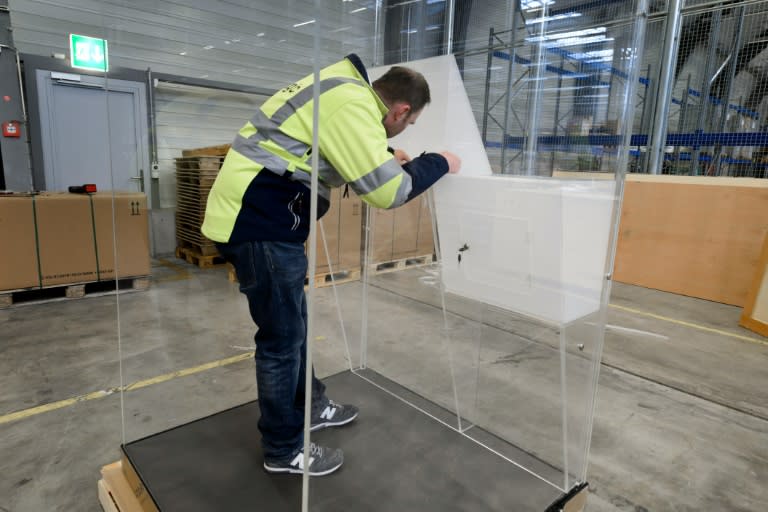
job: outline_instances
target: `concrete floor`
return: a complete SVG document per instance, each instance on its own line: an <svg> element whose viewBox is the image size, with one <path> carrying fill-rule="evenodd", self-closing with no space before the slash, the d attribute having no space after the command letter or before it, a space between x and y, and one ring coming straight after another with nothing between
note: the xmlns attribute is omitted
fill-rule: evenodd
<svg viewBox="0 0 768 512"><path fill-rule="evenodd" d="M222 269L203 271L173 259L156 261L150 291L15 307L0 312L0 511L100 511L95 489L100 467L119 458L118 444L254 399L253 362L244 358L252 348L252 327L244 300ZM739 308L615 283L610 307L589 463L590 512L629 511L763 511L768 490L768 341L737 327ZM424 396L453 409L458 407L464 429L470 422L487 427L556 467L563 465L558 343L559 332L547 326L455 303L445 329L430 269L416 269L379 276L369 292L368 365ZM353 282L337 289L350 348L343 341L331 289L318 290L315 361L320 376L334 374L359 360L361 285ZM577 447L588 431L584 427L589 364L583 355L591 353L590 322L564 331L568 342L569 444ZM567 451L572 470L584 459L579 449ZM537 467L549 477L562 486L562 472ZM140 384L123 394L112 392L121 382ZM32 408L74 398L45 413ZM587 340L584 353L570 350L573 342ZM226 359L228 364L200 366ZM485 327L471 321L482 316Z"/></svg>

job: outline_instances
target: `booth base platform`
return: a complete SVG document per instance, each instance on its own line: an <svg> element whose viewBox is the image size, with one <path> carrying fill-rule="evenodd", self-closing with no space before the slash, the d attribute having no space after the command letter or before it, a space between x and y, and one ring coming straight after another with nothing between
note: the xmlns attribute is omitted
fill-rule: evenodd
<svg viewBox="0 0 768 512"><path fill-rule="evenodd" d="M344 372L325 379L329 394L335 401L357 404L362 411L356 421L346 426L313 433L312 440L322 445L343 448L345 456L344 466L334 474L310 479L310 510L321 512L356 511L455 511L544 512L563 495L561 491L434 418L451 417L449 412L370 370L358 373ZM141 510L179 511L241 511L296 512L300 510L302 486L301 475L272 475L264 471L257 421L259 417L258 403L254 401L127 444L123 448L123 470L136 494L147 493ZM504 442L488 433L488 439Z"/></svg>

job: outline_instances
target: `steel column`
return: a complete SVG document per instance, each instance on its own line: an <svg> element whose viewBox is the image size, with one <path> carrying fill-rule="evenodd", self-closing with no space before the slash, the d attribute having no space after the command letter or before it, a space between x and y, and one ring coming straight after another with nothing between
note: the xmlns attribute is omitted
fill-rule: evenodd
<svg viewBox="0 0 768 512"><path fill-rule="evenodd" d="M648 173L653 174L660 174L662 170L669 109L672 97L675 67L679 46L682 15L681 11L683 0L670 0L665 34L665 45L659 82L658 93L656 97L652 130L652 139L649 149L649 158Z"/></svg>

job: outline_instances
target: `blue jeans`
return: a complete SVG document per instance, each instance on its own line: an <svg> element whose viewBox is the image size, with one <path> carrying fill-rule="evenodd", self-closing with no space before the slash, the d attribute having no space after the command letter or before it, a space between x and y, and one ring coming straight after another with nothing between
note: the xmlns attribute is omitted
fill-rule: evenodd
<svg viewBox="0 0 768 512"><path fill-rule="evenodd" d="M288 242L270 242L258 241L233 244L219 244L218 247L223 257L235 267L241 291L247 297L251 315L258 328L255 338L256 348L255 355L258 396L261 415L258 426L262 436L262 444L265 458L285 458L302 445L303 434L306 355L306 340L307 312L304 282L307 270L307 261L303 244ZM326 406L325 387L313 374L312 399L314 413Z"/></svg>

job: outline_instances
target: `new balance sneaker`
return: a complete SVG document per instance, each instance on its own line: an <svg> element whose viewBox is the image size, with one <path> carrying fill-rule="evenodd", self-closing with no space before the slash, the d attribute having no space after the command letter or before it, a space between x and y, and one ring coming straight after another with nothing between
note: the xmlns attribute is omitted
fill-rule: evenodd
<svg viewBox="0 0 768 512"><path fill-rule="evenodd" d="M309 456L309 476L324 476L332 473L341 467L343 463L343 454L342 450L319 446L311 442ZM264 467L267 472L272 473L302 474L304 469L304 453L303 449L299 449L292 455L284 459L272 460L265 459L264 463Z"/></svg>
<svg viewBox="0 0 768 512"><path fill-rule="evenodd" d="M330 399L325 408L317 414L313 414L311 421L311 430L312 432L329 427L335 427L345 425L353 421L359 415L359 410L356 406L339 404Z"/></svg>

